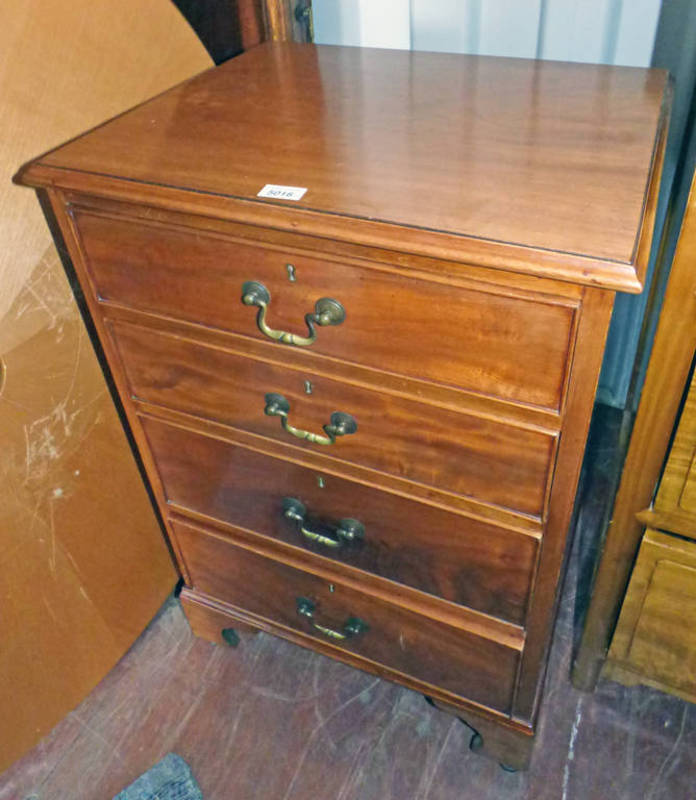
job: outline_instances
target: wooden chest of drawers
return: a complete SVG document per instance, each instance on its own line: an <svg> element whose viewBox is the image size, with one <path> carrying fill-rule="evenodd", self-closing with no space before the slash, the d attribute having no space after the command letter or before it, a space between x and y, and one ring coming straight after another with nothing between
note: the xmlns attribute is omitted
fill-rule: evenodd
<svg viewBox="0 0 696 800"><path fill-rule="evenodd" d="M265 630L407 685L463 718L479 732L473 741L509 765L525 766L533 738L574 496L614 293L640 290L649 252L665 130L665 74L651 71L471 57L276 44L264 45L171 91L42 157L22 170L17 180L36 187L84 297L151 481L185 585L181 598L195 631L216 641L233 640L232 628ZM266 184L307 189L297 199L258 196Z"/></svg>

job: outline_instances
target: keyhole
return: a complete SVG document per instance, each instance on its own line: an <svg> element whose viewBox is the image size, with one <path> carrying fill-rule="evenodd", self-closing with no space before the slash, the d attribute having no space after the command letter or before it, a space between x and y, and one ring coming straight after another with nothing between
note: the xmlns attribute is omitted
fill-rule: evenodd
<svg viewBox="0 0 696 800"><path fill-rule="evenodd" d="M304 390L307 395L311 395L313 392L313 385L309 380L305 380L304 383Z"/></svg>
<svg viewBox="0 0 696 800"><path fill-rule="evenodd" d="M318 487L322 489L326 486L325 485L324 478L318 474L317 479Z"/></svg>
<svg viewBox="0 0 696 800"><path fill-rule="evenodd" d="M290 282L296 282L296 276L295 267L293 264L287 263L285 266L287 272L288 278Z"/></svg>

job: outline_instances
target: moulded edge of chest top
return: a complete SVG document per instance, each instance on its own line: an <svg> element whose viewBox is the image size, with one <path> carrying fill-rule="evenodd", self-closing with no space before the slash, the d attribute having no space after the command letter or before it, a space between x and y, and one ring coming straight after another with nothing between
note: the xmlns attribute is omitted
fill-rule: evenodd
<svg viewBox="0 0 696 800"><path fill-rule="evenodd" d="M419 398L436 390L437 402L481 405L477 399L494 414L509 412L535 426L557 430L563 415L578 314L588 288L571 284L421 257L355 245L347 245L307 236L195 216L176 214L129 204L108 203L79 196L65 198L70 218L76 219L81 213L108 221L144 226L162 235L172 232L189 236L200 234L211 243L217 240L222 244L237 244L278 253L289 259L308 257L341 267L348 266L405 279L423 281L422 286L452 287L503 298L541 304L566 310L572 320L568 350L568 362L564 368L557 405L500 397L493 393L417 379L409 373L403 373L395 385L401 391L403 381L408 382ZM293 360L323 359L327 357L293 350ZM121 304L104 301L112 313L120 313ZM380 386L393 373L380 371ZM213 329L206 327L200 335L213 336ZM371 383L374 375L364 377Z"/></svg>
<svg viewBox="0 0 696 800"><path fill-rule="evenodd" d="M65 204L68 210L85 211L166 228L173 227L190 231L200 231L213 238L217 236L240 241L253 246L277 249L289 248L296 252L370 269L399 272L421 279L466 288L487 289L527 299L544 298L574 307L579 304L586 287L574 282L556 278L525 274L503 264L494 268L479 265L465 258L453 259L423 255L410 252L402 240L392 247L377 247L366 243L350 242L314 235L298 229L284 230L262 222L251 224L221 217L179 212L153 206L112 200L69 192L64 194L60 192L57 198Z"/></svg>
<svg viewBox="0 0 696 800"><path fill-rule="evenodd" d="M515 275L517 280L542 279L567 285L588 286L632 293L640 293L649 246L659 179L652 175L635 256L631 263L598 259L578 254L561 252L366 219L341 216L240 198L212 195L178 188L128 181L111 176L74 171L48 166L36 160L22 168L13 179L17 183L39 189L58 190L71 202L106 208L113 202L137 216L173 213L198 219L197 227L208 227L211 221L274 230L278 235L287 234L298 235L330 242L334 252L352 246L377 252L397 253L405 261L421 260L438 262L440 266L435 272L455 277L463 267L505 272ZM653 171L659 178L659 168Z"/></svg>

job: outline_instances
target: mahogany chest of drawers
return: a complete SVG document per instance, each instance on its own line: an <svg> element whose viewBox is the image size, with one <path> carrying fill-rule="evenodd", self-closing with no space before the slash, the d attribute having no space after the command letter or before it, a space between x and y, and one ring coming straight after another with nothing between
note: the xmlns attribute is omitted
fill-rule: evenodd
<svg viewBox="0 0 696 800"><path fill-rule="evenodd" d="M195 78L36 160L21 171L17 180L35 187L84 297L147 470L185 585L181 600L195 632L216 640L236 641L235 628L265 630L411 687L459 715L478 731L472 742L511 766L524 766L531 748L579 470L615 291L640 291L650 247L665 128L665 74L655 71L489 58L269 43Z"/></svg>

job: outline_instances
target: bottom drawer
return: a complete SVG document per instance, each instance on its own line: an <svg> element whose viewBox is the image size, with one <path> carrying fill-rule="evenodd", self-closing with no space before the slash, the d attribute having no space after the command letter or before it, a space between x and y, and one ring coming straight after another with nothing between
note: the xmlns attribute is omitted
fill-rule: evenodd
<svg viewBox="0 0 696 800"><path fill-rule="evenodd" d="M520 652L505 644L420 614L391 602L370 596L337 582L330 583L317 575L294 568L232 544L228 540L177 520L172 526L195 590L272 622L300 632L352 655L378 664L469 700L505 713L509 711Z"/></svg>

